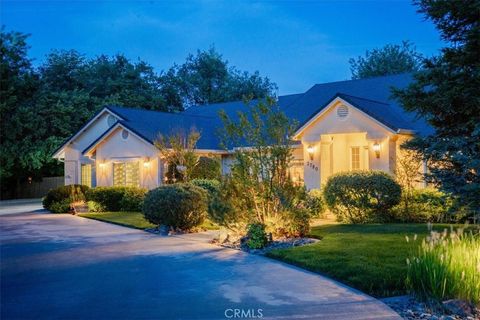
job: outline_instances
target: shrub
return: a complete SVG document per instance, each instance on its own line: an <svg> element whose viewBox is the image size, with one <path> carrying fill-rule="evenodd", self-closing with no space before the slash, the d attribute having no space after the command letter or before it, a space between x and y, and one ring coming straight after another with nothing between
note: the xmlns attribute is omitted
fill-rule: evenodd
<svg viewBox="0 0 480 320"><path fill-rule="evenodd" d="M120 211L134 212L138 212L142 211L143 204L147 190L142 188L137 188L129 187L131 188L126 188L124 192L123 197L120 202Z"/></svg>
<svg viewBox="0 0 480 320"><path fill-rule="evenodd" d="M449 235L445 229L444 233L438 233L432 232L431 236L424 240L414 255L407 260L407 272L406 285L415 295L424 300L435 299L439 301L450 299L461 299L472 303L478 306L480 305L480 234L464 233L460 230L456 232L452 231Z"/></svg>
<svg viewBox="0 0 480 320"><path fill-rule="evenodd" d="M401 194L401 187L391 176L383 172L377 171L356 171L336 174L330 177L327 182L324 189L324 198L330 210L337 216L338 220L352 223L383 222L392 219L390 209L400 202Z"/></svg>
<svg viewBox="0 0 480 320"><path fill-rule="evenodd" d="M88 201L87 204L89 213L90 212L102 212L106 211L104 207L100 204L94 201Z"/></svg>
<svg viewBox="0 0 480 320"><path fill-rule="evenodd" d="M188 183L175 184L162 186L148 192L145 198L143 209L143 213L146 219L150 222L157 225L165 225L170 226L176 229L189 230L201 224L205 219L207 207L207 192L201 188Z"/></svg>
<svg viewBox="0 0 480 320"><path fill-rule="evenodd" d="M221 177L221 163L219 158L204 157L200 157L196 166L192 170L190 179L200 179L219 180Z"/></svg>
<svg viewBox="0 0 480 320"><path fill-rule="evenodd" d="M267 245L268 241L267 235L265 231L265 225L260 223L252 223L254 224L249 224L247 228L247 235L248 239L247 242L247 246L251 249L259 249L263 248Z"/></svg>
<svg viewBox="0 0 480 320"><path fill-rule="evenodd" d="M453 206L453 199L446 194L433 189L417 189L411 191L409 197L403 196L400 204L396 209L396 218L404 222L443 222L451 220L449 216Z"/></svg>
<svg viewBox="0 0 480 320"><path fill-rule="evenodd" d="M44 208L54 213L65 213L70 211L70 206L73 202L85 200L85 193L88 192L89 188L88 186L80 185L67 185L52 189L51 189L43 199L42 202Z"/></svg>
<svg viewBox="0 0 480 320"><path fill-rule="evenodd" d="M190 183L203 189L208 192L209 198L211 198L220 191L220 183L218 180L212 179L192 179Z"/></svg>
<svg viewBox="0 0 480 320"><path fill-rule="evenodd" d="M89 190L87 194L87 200L97 202L105 211L141 211L141 205L145 196L146 189L134 187L97 187Z"/></svg>
<svg viewBox="0 0 480 320"><path fill-rule="evenodd" d="M322 216L325 211L325 206L323 198L323 195L321 191L317 189L312 189L307 193L305 201L305 206L306 208L309 212L311 217L314 218L318 218Z"/></svg>

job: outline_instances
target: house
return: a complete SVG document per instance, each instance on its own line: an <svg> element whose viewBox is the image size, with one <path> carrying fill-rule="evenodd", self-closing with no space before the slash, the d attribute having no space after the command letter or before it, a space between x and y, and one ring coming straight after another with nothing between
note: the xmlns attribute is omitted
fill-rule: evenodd
<svg viewBox="0 0 480 320"><path fill-rule="evenodd" d="M397 75L319 84L315 85L304 93L282 96L278 98L278 106L289 117L297 120L300 124L293 138L292 144L294 159L290 170L293 178L304 183L308 189L319 188L329 176L337 172L353 170L381 170L393 174L400 155L399 146L414 135L427 135L433 131L423 119L405 111L391 96L391 87L403 88L413 81L410 74ZM110 186L115 185L138 186L151 189L164 183L166 165L154 143L159 133L167 135L180 128L187 129L194 127L202 133L197 146L197 154L207 156L215 155L222 158L222 171L227 174L234 150L222 150L216 129L223 126L217 112L223 109L228 114L234 116L238 110L248 111L243 102L238 101L201 106L194 106L181 113L169 113L114 106L106 106L100 111L77 132L55 151L54 157L65 163L65 184L83 184L91 186Z"/></svg>

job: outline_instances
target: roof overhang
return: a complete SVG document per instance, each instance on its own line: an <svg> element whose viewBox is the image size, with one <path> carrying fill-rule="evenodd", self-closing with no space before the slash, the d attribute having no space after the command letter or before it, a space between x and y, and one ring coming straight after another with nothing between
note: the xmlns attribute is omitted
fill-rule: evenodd
<svg viewBox="0 0 480 320"><path fill-rule="evenodd" d="M318 110L304 122L294 134L292 139L299 140L304 132L309 127L320 118L328 112L333 108L339 104L342 104L354 109L373 121L388 131L392 133L398 133L398 130L393 129L376 119L359 108L350 103L337 95L332 99L325 105Z"/></svg>
<svg viewBox="0 0 480 320"><path fill-rule="evenodd" d="M60 159L64 158L65 154L65 147L71 143L78 137L83 133L99 118L103 115L103 114L108 113L120 119L120 120L124 120L121 116L111 110L107 107L104 107L99 111L85 124L75 133L69 138L59 147L53 152L52 157L56 159Z"/></svg>

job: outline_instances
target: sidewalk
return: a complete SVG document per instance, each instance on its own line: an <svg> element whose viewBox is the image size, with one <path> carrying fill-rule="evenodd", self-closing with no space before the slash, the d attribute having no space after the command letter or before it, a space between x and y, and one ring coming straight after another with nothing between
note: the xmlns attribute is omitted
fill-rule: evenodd
<svg viewBox="0 0 480 320"><path fill-rule="evenodd" d="M6 200L0 201L0 215L4 215L20 213L25 213L44 210L42 206L42 201L41 197L36 199L22 199Z"/></svg>

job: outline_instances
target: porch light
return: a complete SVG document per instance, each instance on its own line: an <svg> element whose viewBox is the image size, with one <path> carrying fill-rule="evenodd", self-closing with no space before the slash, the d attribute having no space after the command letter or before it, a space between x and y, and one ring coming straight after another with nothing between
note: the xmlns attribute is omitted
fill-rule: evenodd
<svg viewBox="0 0 480 320"><path fill-rule="evenodd" d="M375 152L376 158L380 158L380 144L377 142L376 141L373 145L373 151Z"/></svg>
<svg viewBox="0 0 480 320"><path fill-rule="evenodd" d="M100 169L104 169L105 167L105 163L104 162L100 162L99 165Z"/></svg>
<svg viewBox="0 0 480 320"><path fill-rule="evenodd" d="M307 151L310 157L310 160L313 160L315 148L315 147L310 145L307 147Z"/></svg>
<svg viewBox="0 0 480 320"><path fill-rule="evenodd" d="M150 164L150 159L148 158L146 158L143 164L144 168L146 169L150 168L151 162Z"/></svg>

